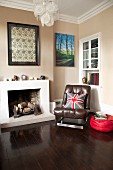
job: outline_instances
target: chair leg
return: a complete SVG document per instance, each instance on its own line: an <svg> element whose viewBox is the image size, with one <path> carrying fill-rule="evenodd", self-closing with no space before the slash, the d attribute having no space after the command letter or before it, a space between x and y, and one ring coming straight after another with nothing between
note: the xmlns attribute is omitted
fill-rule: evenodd
<svg viewBox="0 0 113 170"><path fill-rule="evenodd" d="M74 128L79 129L83 129L83 125L74 125L62 123L62 121L59 123L57 123L57 126L66 127Z"/></svg>
<svg viewBox="0 0 113 170"><path fill-rule="evenodd" d="M59 117L55 116L56 125L57 123L62 121L63 117Z"/></svg>
<svg viewBox="0 0 113 170"><path fill-rule="evenodd" d="M83 129L84 128L83 125L79 125L78 123L78 125L69 123L70 122L66 123L68 122L64 122L64 118L63 117L59 117L55 116L56 121L56 125L59 126L63 127L67 127L79 129ZM80 123L80 122L79 121L79 123Z"/></svg>

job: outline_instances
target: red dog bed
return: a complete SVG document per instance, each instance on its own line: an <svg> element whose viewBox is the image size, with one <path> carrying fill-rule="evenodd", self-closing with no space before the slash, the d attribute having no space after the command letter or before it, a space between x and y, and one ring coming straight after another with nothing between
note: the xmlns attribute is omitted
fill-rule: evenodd
<svg viewBox="0 0 113 170"><path fill-rule="evenodd" d="M90 125L93 129L103 132L109 132L113 130L113 121L109 120L110 119L104 120L95 120L94 116L92 116L90 120Z"/></svg>

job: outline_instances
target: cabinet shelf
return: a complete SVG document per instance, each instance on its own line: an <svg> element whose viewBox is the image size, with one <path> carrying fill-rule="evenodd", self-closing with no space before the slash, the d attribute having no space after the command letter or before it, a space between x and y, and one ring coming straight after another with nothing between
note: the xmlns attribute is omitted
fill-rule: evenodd
<svg viewBox="0 0 113 170"><path fill-rule="evenodd" d="M90 48L93 49L98 49L98 47L92 47L94 48Z"/></svg>
<svg viewBox="0 0 113 170"><path fill-rule="evenodd" d="M87 52L90 51L88 50L90 49L86 49L82 51Z"/></svg>
<svg viewBox="0 0 113 170"><path fill-rule="evenodd" d="M83 59L83 61L89 61L89 59Z"/></svg>
<svg viewBox="0 0 113 170"><path fill-rule="evenodd" d="M99 69L97 68L85 68L81 71L99 71Z"/></svg>
<svg viewBox="0 0 113 170"><path fill-rule="evenodd" d="M99 60L96 58L91 58L91 60Z"/></svg>

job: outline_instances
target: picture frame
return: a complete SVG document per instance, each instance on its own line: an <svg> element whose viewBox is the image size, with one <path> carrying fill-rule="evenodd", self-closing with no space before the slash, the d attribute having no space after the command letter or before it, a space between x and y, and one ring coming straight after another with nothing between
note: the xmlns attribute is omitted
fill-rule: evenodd
<svg viewBox="0 0 113 170"><path fill-rule="evenodd" d="M74 35L64 34L59 33L55 33L56 53L56 66L63 66L70 67L74 67L74 63L75 65L74 61L75 55L74 56L75 50L75 42L74 42L75 40Z"/></svg>
<svg viewBox="0 0 113 170"><path fill-rule="evenodd" d="M39 26L33 25L23 24L17 23L7 22L8 36L8 65L15 65L19 66L23 65L26 66L31 65L29 66L38 65L40 64L39 59Z"/></svg>

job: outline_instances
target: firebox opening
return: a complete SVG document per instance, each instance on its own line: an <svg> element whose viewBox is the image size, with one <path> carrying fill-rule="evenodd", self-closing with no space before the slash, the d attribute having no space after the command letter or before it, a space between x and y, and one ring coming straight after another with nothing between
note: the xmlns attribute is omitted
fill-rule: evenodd
<svg viewBox="0 0 113 170"><path fill-rule="evenodd" d="M9 117L15 116L13 117L18 117L23 115L34 114L36 115L41 113L40 104L40 89L29 89L25 90L18 90L8 91L8 99L9 113Z"/></svg>

